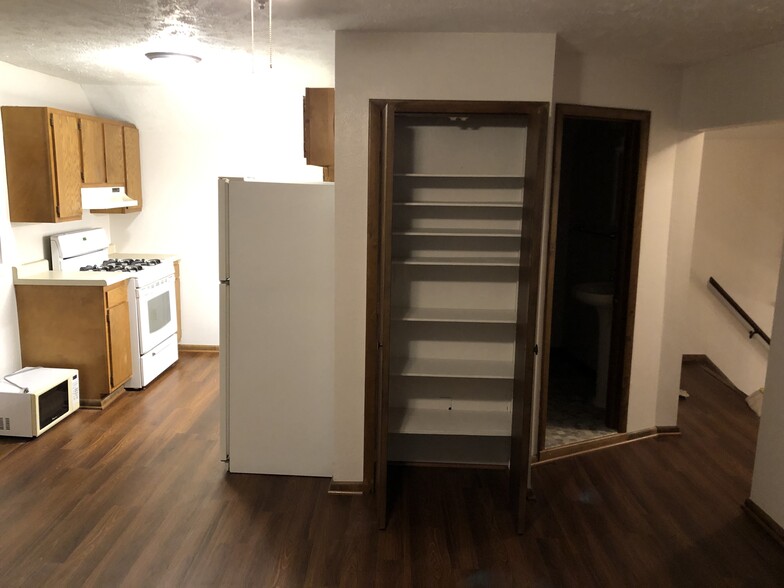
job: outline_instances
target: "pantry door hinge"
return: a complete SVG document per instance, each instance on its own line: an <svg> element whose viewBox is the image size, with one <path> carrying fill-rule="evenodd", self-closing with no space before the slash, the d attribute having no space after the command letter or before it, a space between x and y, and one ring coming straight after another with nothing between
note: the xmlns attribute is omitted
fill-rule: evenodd
<svg viewBox="0 0 784 588"><path fill-rule="evenodd" d="M538 344L535 344L533 350L534 354L537 355L539 354L539 349Z"/></svg>

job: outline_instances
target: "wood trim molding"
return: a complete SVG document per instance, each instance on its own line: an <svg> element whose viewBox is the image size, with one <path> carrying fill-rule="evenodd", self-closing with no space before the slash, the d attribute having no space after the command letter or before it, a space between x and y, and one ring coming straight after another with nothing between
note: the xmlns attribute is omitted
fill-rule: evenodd
<svg viewBox="0 0 784 588"><path fill-rule="evenodd" d="M784 547L784 528L774 520L750 498L747 498L742 505L743 510L757 523L781 545Z"/></svg>
<svg viewBox="0 0 784 588"><path fill-rule="evenodd" d="M209 353L219 353L219 345L199 345L183 344L179 344L178 348L180 352L186 352Z"/></svg>
<svg viewBox="0 0 784 588"><path fill-rule="evenodd" d="M333 495L361 495L367 493L368 489L367 485L361 481L337 481L333 478L330 482L330 485L328 490L328 494Z"/></svg>
<svg viewBox="0 0 784 588"><path fill-rule="evenodd" d="M629 181L636 182L628 188L634 195L623 212L625 227L622 238L626 245L625 257L619 260L621 285L618 296L623 302L623 308L618 307L614 313L613 346L609 369L615 382L608 389L608 425L622 433L626 432L631 374L631 363L634 339L634 331L645 181L648 158L649 133L651 113L647 111L558 103L555 107L549 226L544 292L544 304L540 393L539 392L537 449L541 458L544 450L549 382L549 369L554 289L561 165L564 126L567 118L577 118L603 120L621 120L636 124L627 131L637 138L638 145L628 153L628 164L636 161L636 174L628 173Z"/></svg>
<svg viewBox="0 0 784 588"><path fill-rule="evenodd" d="M382 408L378 401L380 370L378 344L379 329L382 318L379 307L380 281L380 250L381 242L380 219L384 182L382 154L382 142L385 138L383 125L385 108L392 108L397 112L407 113L504 114L526 115L541 125L547 125L549 104L544 102L472 101L450 101L371 99L369 104L367 235L365 354L364 443L363 474L365 487L370 491L374 490L375 481L376 457L379 451L379 429L378 422ZM536 158L539 165L537 181L542 185L526 185L526 189L541 192L538 197L543 200L547 138L545 133L542 145L538 146L540 158ZM538 247L542 238L533 240ZM533 139L528 142L529 149L534 144ZM538 269L535 273L535 280L539 279ZM532 399L528 399L529 413ZM538 202L537 206L542 207L544 202ZM530 448L522 454L530 453Z"/></svg>
<svg viewBox="0 0 784 588"><path fill-rule="evenodd" d="M538 458L534 457L531 465L539 465L561 459L591 452L632 442L664 435L677 435L681 433L678 427L654 427L630 433L626 432L607 435L602 437L581 442L574 443L550 449L544 449L540 451Z"/></svg>

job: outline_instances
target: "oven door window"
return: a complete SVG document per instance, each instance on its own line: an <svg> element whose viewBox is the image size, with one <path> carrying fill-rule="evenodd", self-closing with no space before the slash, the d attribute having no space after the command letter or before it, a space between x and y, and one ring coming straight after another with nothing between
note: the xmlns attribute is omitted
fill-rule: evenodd
<svg viewBox="0 0 784 588"><path fill-rule="evenodd" d="M151 334L156 332L170 324L172 319L171 310L171 302L170 298L171 292L167 290L152 298L147 301L148 321L148 332Z"/></svg>

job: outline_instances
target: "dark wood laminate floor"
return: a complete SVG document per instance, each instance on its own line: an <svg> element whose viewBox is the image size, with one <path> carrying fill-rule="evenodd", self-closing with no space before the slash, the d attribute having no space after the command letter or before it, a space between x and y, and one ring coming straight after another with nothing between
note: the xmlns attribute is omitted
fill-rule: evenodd
<svg viewBox="0 0 784 588"><path fill-rule="evenodd" d="M0 586L270 586L781 586L784 581L784 551L740 511L740 505L749 492L757 419L738 397L696 366L686 366L683 383L693 396L680 404L683 436L642 441L535 467L532 481L539 500L531 505L529 532L516 536L507 508L505 475L499 471L408 468L394 472L395 500L387 532L376 531L371 497L327 496L328 480L227 474L218 460L218 360L214 354L184 354L178 365L145 392L127 394L103 412L81 411L33 442L0 441Z"/></svg>

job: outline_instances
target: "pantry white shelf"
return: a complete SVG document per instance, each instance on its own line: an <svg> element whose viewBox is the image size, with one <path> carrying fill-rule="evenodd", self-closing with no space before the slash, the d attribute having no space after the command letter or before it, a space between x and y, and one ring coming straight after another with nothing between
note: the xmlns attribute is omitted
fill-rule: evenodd
<svg viewBox="0 0 784 588"><path fill-rule="evenodd" d="M414 265L441 266L448 266L507 267L519 267L519 260L517 257L411 257L402 259L392 259L393 264Z"/></svg>
<svg viewBox="0 0 784 588"><path fill-rule="evenodd" d="M510 436L512 423L512 413L505 411L479 411L409 408L389 407L389 432L401 434L456 435L489 436Z"/></svg>
<svg viewBox="0 0 784 588"><path fill-rule="evenodd" d="M495 379L510 380L514 378L514 365L513 361L461 360L418 358L393 358L391 364L391 375L397 376L420 377L457 378L468 379Z"/></svg>
<svg viewBox="0 0 784 588"><path fill-rule="evenodd" d="M519 209L523 207L522 202L475 201L400 201L392 203L395 206L418 207L445 207L468 208L502 208Z"/></svg>
<svg viewBox="0 0 784 588"><path fill-rule="evenodd" d="M406 236L429 237L474 237L507 238L520 238L521 234L519 230L500 229L471 229L449 228L436 228L432 229L417 229L393 230L393 235Z"/></svg>
<svg viewBox="0 0 784 588"><path fill-rule="evenodd" d="M396 321L425 322L466 323L491 324L515 324L517 319L515 310L479 309L411 308L400 308L396 307L391 309L391 318Z"/></svg>

